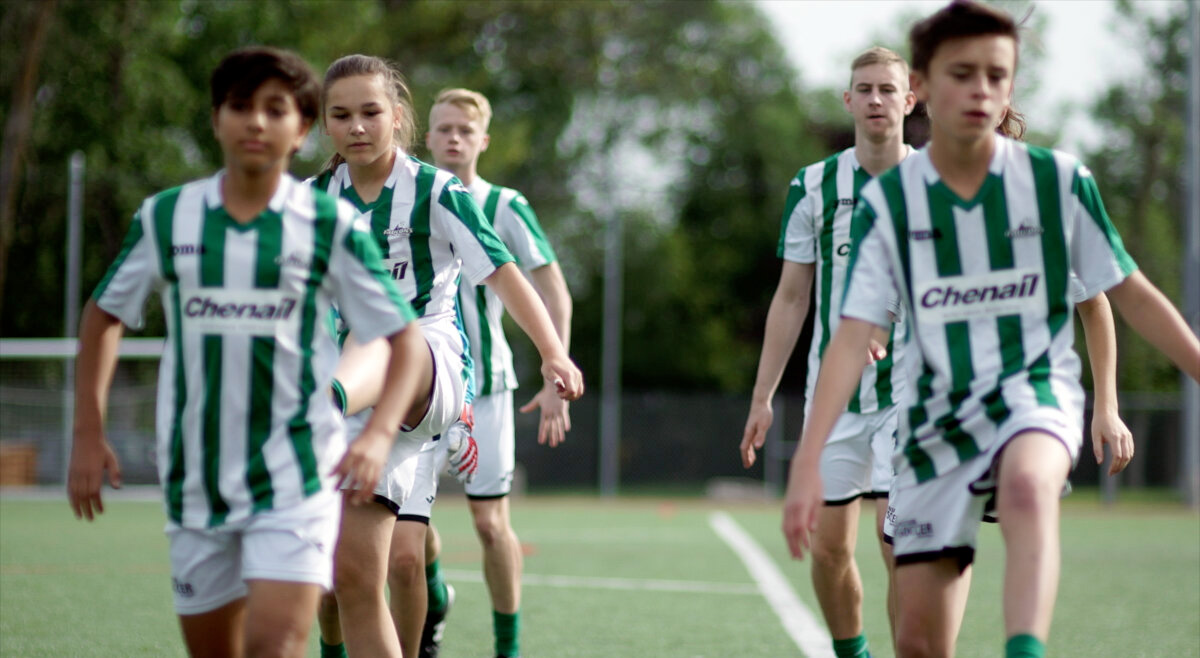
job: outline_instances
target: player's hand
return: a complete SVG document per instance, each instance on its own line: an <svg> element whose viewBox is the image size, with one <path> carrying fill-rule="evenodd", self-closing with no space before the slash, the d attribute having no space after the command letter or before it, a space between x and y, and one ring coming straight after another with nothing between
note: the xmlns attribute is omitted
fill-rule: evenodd
<svg viewBox="0 0 1200 658"><path fill-rule="evenodd" d="M344 456L331 473L337 480L336 485L338 489L346 489L346 495L351 503L356 504L366 503L371 501L391 449L394 437L368 423L360 435L351 441Z"/></svg>
<svg viewBox="0 0 1200 658"><path fill-rule="evenodd" d="M579 398L584 392L583 374L569 358L563 357L544 361L541 368L541 372L545 380L552 383L559 397L569 401L573 401Z"/></svg>
<svg viewBox="0 0 1200 658"><path fill-rule="evenodd" d="M70 505L77 519L94 520L94 516L104 511L100 492L106 472L111 486L115 489L120 488L122 483L121 472L118 459L102 433L89 433L76 430L71 453L67 486Z"/></svg>
<svg viewBox="0 0 1200 658"><path fill-rule="evenodd" d="M770 403L760 403L752 402L750 410L745 426L740 448L742 461L744 468L750 468L756 461L756 450L763 447L767 433L773 421L773 410Z"/></svg>
<svg viewBox="0 0 1200 658"><path fill-rule="evenodd" d="M803 464L797 458L793 463L785 498L782 528L790 552L793 558L798 560L803 559L805 552L810 550L813 542L813 536L817 528L818 514L823 504L822 482L816 464Z"/></svg>
<svg viewBox="0 0 1200 658"><path fill-rule="evenodd" d="M469 484L473 479L477 471L479 453L477 444L467 424L460 421L453 424L447 432L448 446L447 471L463 484Z"/></svg>
<svg viewBox="0 0 1200 658"><path fill-rule="evenodd" d="M887 357L888 353L885 345L872 338L868 347L867 364L869 365L878 361L882 360Z"/></svg>
<svg viewBox="0 0 1200 658"><path fill-rule="evenodd" d="M538 435L538 445L544 445L548 444L552 448L565 441L565 435L571 428L569 412L569 402L559 397L555 382L547 381L546 385L525 404L518 409L522 413L527 413L540 408L540 417Z"/></svg>
<svg viewBox="0 0 1200 658"><path fill-rule="evenodd" d="M1112 455L1112 459L1107 475L1115 475L1121 471L1131 462L1135 450L1134 441L1130 431L1121 419L1116 413L1097 413L1093 415L1091 430L1094 455L1098 464L1103 463L1104 453L1104 444L1109 444Z"/></svg>

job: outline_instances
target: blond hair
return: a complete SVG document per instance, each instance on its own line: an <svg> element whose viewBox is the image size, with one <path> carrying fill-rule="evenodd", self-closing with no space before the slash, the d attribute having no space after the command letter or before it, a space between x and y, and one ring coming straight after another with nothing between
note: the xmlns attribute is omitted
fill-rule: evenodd
<svg viewBox="0 0 1200 658"><path fill-rule="evenodd" d="M445 104L455 105L480 122L483 132L487 132L492 116L491 106L487 98L479 92L463 88L452 88L440 91L434 101L434 106ZM431 109L431 124L432 122L432 107Z"/></svg>
<svg viewBox="0 0 1200 658"><path fill-rule="evenodd" d="M879 46L874 46L860 53L852 62L850 68L852 74L851 83L853 85L853 73L859 69L867 66L879 64L886 65L896 64L900 66L905 87L909 84L907 78L909 71L908 63L901 55L889 49Z"/></svg>

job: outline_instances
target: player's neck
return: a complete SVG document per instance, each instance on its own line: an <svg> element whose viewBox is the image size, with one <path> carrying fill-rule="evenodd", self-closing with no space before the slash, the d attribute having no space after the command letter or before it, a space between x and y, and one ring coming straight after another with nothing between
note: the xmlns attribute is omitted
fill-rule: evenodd
<svg viewBox="0 0 1200 658"><path fill-rule="evenodd" d="M243 224L251 222L266 208L277 190L284 173L283 165L262 171L253 171L234 166L227 166L225 173L221 180L221 190L222 204L229 215L236 221Z"/></svg>
<svg viewBox="0 0 1200 658"><path fill-rule="evenodd" d="M881 142L875 142L860 136L856 136L855 149L855 156L860 166L872 177L876 176L899 164L906 156L908 152L908 146L904 143L902 133Z"/></svg>
<svg viewBox="0 0 1200 658"><path fill-rule="evenodd" d="M454 174L465 186L470 186L475 180L477 176L477 169L475 163L459 165L444 165L438 164L439 167Z"/></svg>
<svg viewBox="0 0 1200 658"><path fill-rule="evenodd" d="M988 134L979 139L971 140L956 139L939 133L935 125L929 147L929 157L934 168L945 185L963 200L972 200L986 179L995 145L994 134Z"/></svg>
<svg viewBox="0 0 1200 658"><path fill-rule="evenodd" d="M377 199L393 168L397 157L397 152L393 149L386 154L369 163L362 165L357 165L348 164L350 179L355 191L364 203L372 203Z"/></svg>

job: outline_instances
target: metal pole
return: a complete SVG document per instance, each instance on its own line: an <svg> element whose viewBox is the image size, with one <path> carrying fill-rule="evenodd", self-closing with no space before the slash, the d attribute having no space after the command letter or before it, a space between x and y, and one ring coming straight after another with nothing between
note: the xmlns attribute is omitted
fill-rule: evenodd
<svg viewBox="0 0 1200 658"><path fill-rule="evenodd" d="M82 228L82 215L85 169L85 156L82 151L74 151L70 157L69 166L66 271L66 288L64 298L64 335L68 338L76 338L78 333L78 317L79 313ZM67 358L65 364L65 378L63 392L63 441L62 462L63 482L66 483L69 467L69 458L73 434L74 400L74 358Z"/></svg>
<svg viewBox="0 0 1200 658"><path fill-rule="evenodd" d="M1200 133L1200 35L1200 11L1197 0L1190 0L1188 27L1189 38L1188 77L1188 97L1185 121L1187 133L1187 149L1184 186L1186 190L1184 276L1184 315L1193 332L1200 334ZM1183 410L1181 441L1182 455L1179 479L1187 505L1195 508L1200 507L1200 385L1185 374L1182 378Z"/></svg>
<svg viewBox="0 0 1200 658"><path fill-rule="evenodd" d="M610 497L617 495L619 480L619 456L621 425L621 377L622 347L621 336L623 293L623 234L620 210L615 204L609 208L605 230L604 293L604 315L602 331L602 384L600 426L599 482L601 496ZM608 173L606 182L610 192L610 203L615 203L610 162L605 169Z"/></svg>

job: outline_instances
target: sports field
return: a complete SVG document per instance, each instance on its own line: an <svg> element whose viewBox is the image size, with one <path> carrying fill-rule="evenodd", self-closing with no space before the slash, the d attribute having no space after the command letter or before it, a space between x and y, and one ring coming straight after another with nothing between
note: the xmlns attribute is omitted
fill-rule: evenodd
<svg viewBox="0 0 1200 658"><path fill-rule="evenodd" d="M819 618L805 565L788 561L779 530L779 504L748 503L718 504L703 500L527 496L514 504L514 524L526 549L526 583L523 610L523 652L526 658L638 656L642 657L791 656L804 655L767 599L786 602L792 590L815 618ZM141 500L111 498L105 515L93 525L75 521L64 499L32 499L8 493L0 495L0 656L184 656L171 603L162 509L152 494ZM1075 493L1064 505L1062 578L1049 654L1058 657L1200 656L1200 516L1171 503L1129 502L1104 510L1087 491ZM443 654L449 658L488 656L491 648L490 614L479 568L480 553L462 499L440 500L436 516L444 541L443 563L459 595L449 620ZM985 526L958 655L997 656L1003 643L999 599L1002 554L998 529ZM875 656L890 656L883 601L882 570L873 540L863 542L858 555L864 578L867 629ZM785 576L760 588L746 561L761 575L779 570ZM810 632L790 614L795 633ZM308 655L317 657L315 627ZM755 560L755 545L767 559Z"/></svg>

